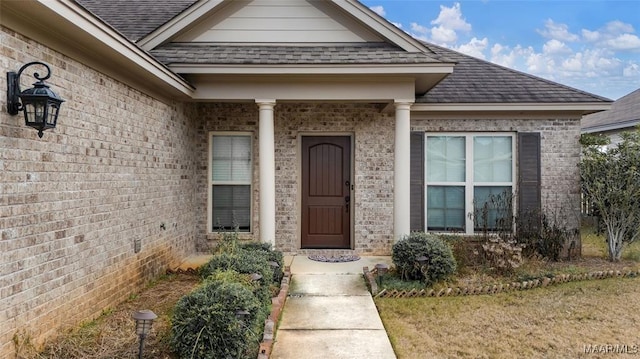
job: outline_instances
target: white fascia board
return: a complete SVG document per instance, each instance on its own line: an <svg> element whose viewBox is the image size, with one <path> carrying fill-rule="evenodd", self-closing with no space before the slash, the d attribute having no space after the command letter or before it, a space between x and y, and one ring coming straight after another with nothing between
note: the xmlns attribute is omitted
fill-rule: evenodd
<svg viewBox="0 0 640 359"><path fill-rule="evenodd" d="M138 41L137 44L144 49L149 51L169 40L178 33L202 17L206 15L212 10L220 5L225 0L200 0L200 1L192 5L183 12L146 36Z"/></svg>
<svg viewBox="0 0 640 359"><path fill-rule="evenodd" d="M324 75L333 74L346 75L351 74L360 75L364 74L395 75L448 74L453 72L453 65L445 63L437 63L435 64L398 64L383 66L377 64L375 65L358 64L352 65L291 65L284 67L281 65L217 65L177 64L171 65L168 67L176 73L185 74L236 74L259 75L287 74L298 75Z"/></svg>
<svg viewBox="0 0 640 359"><path fill-rule="evenodd" d="M160 79L165 83L186 95L191 96L193 92L193 87L154 58L131 42L122 35L87 11L72 1L68 0L48 1L50 0L35 0L39 3L65 19L113 50L125 56L133 63L143 69L148 73Z"/></svg>
<svg viewBox="0 0 640 359"><path fill-rule="evenodd" d="M514 112L518 111L575 112L592 113L610 109L612 103L590 102L582 103L431 103L427 104L421 103L417 103L412 106L412 112L498 112L505 111Z"/></svg>
<svg viewBox="0 0 640 359"><path fill-rule="evenodd" d="M375 32L402 48L406 51L411 52L422 52L431 53L428 49L418 41L409 35L378 15L356 0L329 0L369 27Z"/></svg>

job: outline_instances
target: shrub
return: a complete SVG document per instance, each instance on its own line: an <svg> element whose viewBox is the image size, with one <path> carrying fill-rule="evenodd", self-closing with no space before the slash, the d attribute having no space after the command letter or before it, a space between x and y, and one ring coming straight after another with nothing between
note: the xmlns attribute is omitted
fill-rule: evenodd
<svg viewBox="0 0 640 359"><path fill-rule="evenodd" d="M209 280L188 295L180 299L175 307L172 323L172 334L171 345L180 358L201 358L205 359L234 358L255 358L258 351L261 329L265 317L260 310L261 304L251 291L241 283L227 280L235 276L227 273L216 279ZM239 318L238 311L246 311L250 313L244 318Z"/></svg>
<svg viewBox="0 0 640 359"><path fill-rule="evenodd" d="M284 268L284 258L283 253L279 251L273 250L271 244L263 242L255 241L249 241L247 242L242 242L240 245L241 248L248 250L261 251L266 253L268 262L274 262L278 264L279 267L273 268L273 283L277 285L280 283L284 274L283 270Z"/></svg>
<svg viewBox="0 0 640 359"><path fill-rule="evenodd" d="M409 235L405 236L393 245L392 250L392 258L393 262L396 267L401 278L407 280L423 280L428 284L432 284L445 278L456 271L456 262L454 258L450 247L442 240L434 235L421 232L414 232ZM427 256L427 263L423 268L418 264L416 259L421 256Z"/></svg>
<svg viewBox="0 0 640 359"><path fill-rule="evenodd" d="M482 254L481 256L483 239L479 236L467 236L455 235L441 234L437 236L448 244L456 261L457 272L463 271L467 269L473 270L473 268L484 266L487 262Z"/></svg>
<svg viewBox="0 0 640 359"><path fill-rule="evenodd" d="M269 286L271 284L273 276L273 269L268 263L269 256L266 252L262 251L249 250L238 247L233 253L225 252L220 253L213 256L210 261L201 268L201 275L206 278L216 271L221 270L232 270L244 274L250 275L256 273L263 277L258 281L261 284L256 294L261 301L270 303L271 299L271 292Z"/></svg>
<svg viewBox="0 0 640 359"><path fill-rule="evenodd" d="M562 250L565 243L575 235L577 230L570 230L561 224L563 221L560 215L554 213L551 219L547 214L537 212L530 212L516 219L518 231L515 236L515 240L523 246L523 254L528 257L538 255L549 260L558 261Z"/></svg>
<svg viewBox="0 0 640 359"><path fill-rule="evenodd" d="M508 239L503 239L499 237L489 238L482 246L485 258L489 266L496 271L502 274L511 273L516 269L522 265L523 261L522 253L523 245L519 244L514 240Z"/></svg>

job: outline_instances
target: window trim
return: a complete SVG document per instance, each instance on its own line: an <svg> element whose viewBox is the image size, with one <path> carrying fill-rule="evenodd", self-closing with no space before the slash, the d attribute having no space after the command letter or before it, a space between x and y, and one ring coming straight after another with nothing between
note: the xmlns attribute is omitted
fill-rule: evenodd
<svg viewBox="0 0 640 359"><path fill-rule="evenodd" d="M241 233L252 234L254 230L253 215L253 202L254 155L254 133L249 131L208 131L207 174L207 233L212 234L217 231L213 228L214 225L212 216L213 212L213 193L212 189L214 185L249 185L250 201L250 210L249 208L250 217L249 232L243 232ZM214 181L213 178L212 168L213 164L213 136L242 136L249 137L250 143L250 178L248 182L240 181Z"/></svg>
<svg viewBox="0 0 640 359"><path fill-rule="evenodd" d="M475 234L473 217L468 214L473 213L474 187L488 186L492 187L505 186L510 186L512 189L512 193L516 194L517 176L516 150L517 132L431 132L425 131L424 134L423 154L424 168L423 178L424 178L423 190L424 196L424 205L423 209L424 213L423 226L425 232L429 231L428 226L428 186L460 186L464 187L465 205L465 229L464 234L469 235ZM473 161L473 139L478 136L497 137L511 137L511 182L474 182ZM443 137L448 136L465 138L465 182L460 182L428 181L428 173L429 169L427 165L428 157L428 138L431 137ZM516 209L514 204L512 210L515 216ZM432 230L432 232L442 232L440 231Z"/></svg>

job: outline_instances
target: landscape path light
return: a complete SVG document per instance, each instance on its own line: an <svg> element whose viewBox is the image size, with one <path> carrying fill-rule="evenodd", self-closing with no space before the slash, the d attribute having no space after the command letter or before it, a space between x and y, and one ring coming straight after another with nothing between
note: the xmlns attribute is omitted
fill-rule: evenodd
<svg viewBox="0 0 640 359"><path fill-rule="evenodd" d="M133 318L136 323L136 333L139 337L139 347L138 358L142 359L143 357L144 340L147 337L151 330L153 322L157 317L155 313L150 310L138 310L133 314Z"/></svg>
<svg viewBox="0 0 640 359"><path fill-rule="evenodd" d="M376 272L378 280L379 287L382 287L382 277L387 273L389 268L387 264L383 263L380 263L375 265Z"/></svg>
<svg viewBox="0 0 640 359"><path fill-rule="evenodd" d="M427 279L427 275L429 259L427 256L423 255L416 257L416 261L419 265L419 269L423 277L424 282L426 283Z"/></svg>

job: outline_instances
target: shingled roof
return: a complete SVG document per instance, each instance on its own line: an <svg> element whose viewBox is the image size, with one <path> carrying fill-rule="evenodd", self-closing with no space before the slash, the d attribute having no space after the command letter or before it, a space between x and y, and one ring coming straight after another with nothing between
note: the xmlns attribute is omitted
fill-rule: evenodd
<svg viewBox="0 0 640 359"><path fill-rule="evenodd" d="M173 18L195 3L198 0L76 0L76 2L110 25L121 33L131 41L136 42Z"/></svg>
<svg viewBox="0 0 640 359"><path fill-rule="evenodd" d="M456 63L453 72L424 95L416 97L416 103L576 103L611 102L609 99L501 66L448 49L424 42L427 53L409 53L392 44L384 43L351 43L317 46L289 46L168 43L151 50L151 55L164 65L181 64L205 64L218 65L225 64L244 65L297 65L320 64L336 65L407 64L425 64L443 62ZM195 0L75 0L134 42L139 40L179 14L195 3Z"/></svg>
<svg viewBox="0 0 640 359"><path fill-rule="evenodd" d="M573 103L596 102L611 102L609 99L508 68L445 48L428 43L423 44L439 56L448 58L457 63L452 74L448 76L434 88L424 95L416 98L416 103Z"/></svg>
<svg viewBox="0 0 640 359"><path fill-rule="evenodd" d="M314 64L414 64L437 63L441 62L432 54L407 52L394 45L386 43L362 43L352 44L348 43L331 45L315 46L260 46L177 43L169 43L152 50L151 54L166 65L177 64L256 64L265 65L282 64L291 65Z"/></svg>
<svg viewBox="0 0 640 359"><path fill-rule="evenodd" d="M583 131L588 132L593 132L618 129L636 126L640 123L640 88L615 101L611 106L610 110L605 111L589 115L583 117L581 123Z"/></svg>

